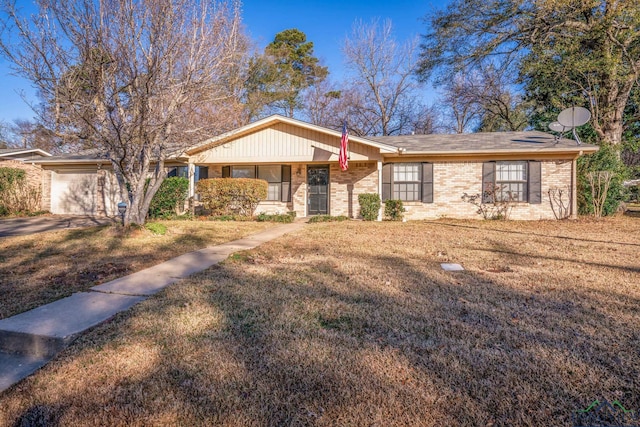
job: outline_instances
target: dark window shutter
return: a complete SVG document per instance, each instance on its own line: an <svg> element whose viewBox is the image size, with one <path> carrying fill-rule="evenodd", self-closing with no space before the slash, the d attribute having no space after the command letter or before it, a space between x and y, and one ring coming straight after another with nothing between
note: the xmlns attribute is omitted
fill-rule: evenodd
<svg viewBox="0 0 640 427"><path fill-rule="evenodd" d="M208 167L201 167L203 166L199 167L199 179L208 179Z"/></svg>
<svg viewBox="0 0 640 427"><path fill-rule="evenodd" d="M494 199L493 199L495 191L495 162L483 162L482 183L482 203L493 203Z"/></svg>
<svg viewBox="0 0 640 427"><path fill-rule="evenodd" d="M382 170L382 201L385 201L391 199L392 190L392 172L393 174L392 164L384 164Z"/></svg>
<svg viewBox="0 0 640 427"><path fill-rule="evenodd" d="M281 173L282 175L281 202L291 202L291 165L282 165L282 169Z"/></svg>
<svg viewBox="0 0 640 427"><path fill-rule="evenodd" d="M530 161L528 164L529 169L528 173L529 179L528 186L528 190L529 203L534 204L542 204L541 181L541 162L537 161Z"/></svg>
<svg viewBox="0 0 640 427"><path fill-rule="evenodd" d="M422 203L433 203L433 163L422 163Z"/></svg>
<svg viewBox="0 0 640 427"><path fill-rule="evenodd" d="M229 166L223 166L222 169L222 178L229 178L231 175L231 167Z"/></svg>

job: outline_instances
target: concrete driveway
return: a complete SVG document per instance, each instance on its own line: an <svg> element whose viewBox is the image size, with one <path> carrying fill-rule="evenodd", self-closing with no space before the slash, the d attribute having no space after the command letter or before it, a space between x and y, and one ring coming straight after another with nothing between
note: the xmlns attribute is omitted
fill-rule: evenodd
<svg viewBox="0 0 640 427"><path fill-rule="evenodd" d="M61 216L56 215L52 216L44 216L24 218L0 219L0 237L4 237L33 234L42 232L96 226L114 223L113 219L101 217L75 216Z"/></svg>

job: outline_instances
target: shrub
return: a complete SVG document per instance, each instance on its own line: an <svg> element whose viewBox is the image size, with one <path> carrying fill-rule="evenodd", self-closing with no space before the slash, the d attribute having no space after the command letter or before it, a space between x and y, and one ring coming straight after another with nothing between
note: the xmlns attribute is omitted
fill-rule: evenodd
<svg viewBox="0 0 640 427"><path fill-rule="evenodd" d="M166 226L163 224L155 222L150 222L146 224L145 223L145 228L150 231L154 234L159 235L165 235L167 230Z"/></svg>
<svg viewBox="0 0 640 427"><path fill-rule="evenodd" d="M39 187L32 186L27 183L25 170L14 168L0 167L0 216L15 214L28 214L39 211L41 196L41 191Z"/></svg>
<svg viewBox="0 0 640 427"><path fill-rule="evenodd" d="M341 216L322 215L318 215L310 218L308 222L310 223L329 222L338 222L347 220L350 219L346 216L341 215Z"/></svg>
<svg viewBox="0 0 640 427"><path fill-rule="evenodd" d="M292 223L296 216L296 212L292 211L284 214L272 214L260 213L256 218L258 222L270 222L287 223Z"/></svg>
<svg viewBox="0 0 640 427"><path fill-rule="evenodd" d="M169 177L164 180L152 200L149 210L149 218L161 218L168 219L174 217L183 213L185 203L188 197L189 179L182 177Z"/></svg>
<svg viewBox="0 0 640 427"><path fill-rule="evenodd" d="M482 215L485 220L489 219L494 220L507 220L515 203L510 194L509 199L501 199L496 196L499 191L499 187L495 186L493 190L486 190L482 193L471 195L464 193L461 199L477 207L476 213ZM492 200L489 202L484 202L485 199Z"/></svg>
<svg viewBox="0 0 640 427"><path fill-rule="evenodd" d="M233 214L247 216L252 216L259 202L267 198L268 184L265 180L242 178L213 178L198 181L197 186L197 191L200 196L200 199L205 209L210 210L213 215L228 215Z"/></svg>
<svg viewBox="0 0 640 427"><path fill-rule="evenodd" d="M360 207L360 211L361 215L365 221L373 221L377 220L379 211L381 206L380 195L373 193L364 193L358 195L358 200Z"/></svg>
<svg viewBox="0 0 640 427"><path fill-rule="evenodd" d="M596 210L601 211L602 215L607 216L616 212L619 204L625 196L625 190L623 183L627 173L625 166L619 158L615 147L604 143L597 152L586 156L581 156L578 160L578 201L578 210L580 214L592 215L597 214ZM594 200L594 193L599 193L601 189L593 187L590 178L591 174L600 172L611 172L611 178L606 193L606 197L602 205L596 200Z"/></svg>
<svg viewBox="0 0 640 427"><path fill-rule="evenodd" d="M403 218L403 214L405 211L402 200L387 200L385 203L385 217L393 221L401 221Z"/></svg>

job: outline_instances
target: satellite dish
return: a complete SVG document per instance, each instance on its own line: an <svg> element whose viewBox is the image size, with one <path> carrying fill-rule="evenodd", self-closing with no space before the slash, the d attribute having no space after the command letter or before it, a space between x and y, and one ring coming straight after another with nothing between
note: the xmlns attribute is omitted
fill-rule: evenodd
<svg viewBox="0 0 640 427"><path fill-rule="evenodd" d="M585 108L581 107L569 107L559 113L558 118L558 122L562 125L569 128L573 128L584 125L590 120L591 116L590 111Z"/></svg>
<svg viewBox="0 0 640 427"><path fill-rule="evenodd" d="M591 116L590 111L582 107L569 107L558 114L558 121L549 125L550 129L555 130L550 126L553 125L558 129L561 125L563 128L562 132L566 130L572 130L574 137L579 146L581 142L576 132L575 128L584 125L590 120Z"/></svg>
<svg viewBox="0 0 640 427"><path fill-rule="evenodd" d="M549 129L555 132L562 133L564 133L566 131L571 129L572 128L568 128L557 121L555 122L553 122L548 125Z"/></svg>

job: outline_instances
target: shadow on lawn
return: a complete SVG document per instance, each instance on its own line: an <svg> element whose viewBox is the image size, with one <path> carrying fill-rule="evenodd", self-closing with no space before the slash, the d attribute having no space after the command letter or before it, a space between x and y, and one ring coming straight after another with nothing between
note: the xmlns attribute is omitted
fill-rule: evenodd
<svg viewBox="0 0 640 427"><path fill-rule="evenodd" d="M115 383L107 401L100 404L113 410L114 422L146 422L160 409L142 390L153 389L158 384L169 384L171 398L180 401L175 407L189 420L208 424L309 425L328 423L363 425L567 425L574 410L582 409L597 398L617 399L628 408L640 408L636 382L640 375L640 362L637 351L640 335L628 322L629 307L640 306L639 299L606 292L547 294L505 286L477 272L443 273L436 261L418 262L399 256L375 256L355 252L333 254L322 260L306 262L301 272L298 265L270 261L267 272L252 271L256 258L244 256L195 276L190 286L202 289L197 300L224 314L224 329L179 337L172 343L161 343L162 361L145 375ZM170 318L181 301L169 291L151 300L132 317L122 316L117 330L123 335L138 316L154 314L157 319ZM371 267L369 277L361 279L340 270L340 256L350 256ZM185 348L207 353L230 354L216 366L200 361L196 354L185 354ZM75 411L101 411L96 402L86 402ZM91 349L92 337L87 337L82 344Z"/></svg>
<svg viewBox="0 0 640 427"><path fill-rule="evenodd" d="M540 233L511 230L506 230L498 228L485 226L475 226L458 223L449 223L442 221L438 221L436 224L443 226L454 228L460 228L472 230L485 230L500 233L521 235L530 236L535 236L545 238L554 239L569 240L583 242L598 243L618 245L629 246L640 246L640 243L618 242L574 237L562 235L548 235ZM559 224L564 224L564 221L558 221Z"/></svg>

